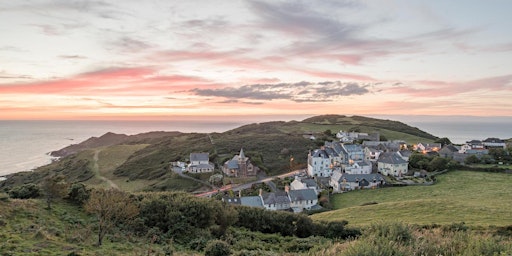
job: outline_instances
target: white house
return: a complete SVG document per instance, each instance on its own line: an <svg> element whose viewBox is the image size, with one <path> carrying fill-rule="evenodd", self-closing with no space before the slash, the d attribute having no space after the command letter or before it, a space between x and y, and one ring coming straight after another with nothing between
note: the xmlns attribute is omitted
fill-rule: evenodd
<svg viewBox="0 0 512 256"><path fill-rule="evenodd" d="M369 147L365 147L364 151L365 159L365 160L373 162L376 162L379 156L379 155L384 151Z"/></svg>
<svg viewBox="0 0 512 256"><path fill-rule="evenodd" d="M296 176L295 177L294 181L290 183L290 190L312 189L314 190L317 195L318 195L320 191L317 182L312 178L303 178Z"/></svg>
<svg viewBox="0 0 512 256"><path fill-rule="evenodd" d="M198 173L213 172L214 168L213 164L209 162L209 153L191 153L190 156L190 163L187 167L186 170L192 173Z"/></svg>
<svg viewBox="0 0 512 256"><path fill-rule="evenodd" d="M262 194L261 189L260 192L260 197L263 203L263 207L268 210L285 210L290 209L290 199L285 191L279 191L270 193Z"/></svg>
<svg viewBox="0 0 512 256"><path fill-rule="evenodd" d="M485 148L501 148L506 149L506 145L505 141L502 140L498 138L488 138L484 140L483 139L482 144L483 144Z"/></svg>
<svg viewBox="0 0 512 256"><path fill-rule="evenodd" d="M366 162L364 161L352 161L346 166L345 167L345 173L352 174L371 174L372 172L372 166Z"/></svg>
<svg viewBox="0 0 512 256"><path fill-rule="evenodd" d="M385 184L385 181L382 175L378 174L352 174L342 173L336 170L331 177L330 182L331 187L332 187L334 192L348 191L357 189L372 188L376 188L381 186Z"/></svg>
<svg viewBox="0 0 512 256"><path fill-rule="evenodd" d="M382 153L377 161L378 168L378 172L382 174L387 176L392 175L390 176L400 177L404 175L408 172L408 162L403 159L399 154L395 152L391 153L392 152L385 152L387 153Z"/></svg>
<svg viewBox="0 0 512 256"><path fill-rule="evenodd" d="M307 171L309 176L313 177L316 176L325 177L329 177L332 173L332 169L333 167L328 153L323 149L317 149L308 154L308 169Z"/></svg>
<svg viewBox="0 0 512 256"><path fill-rule="evenodd" d="M287 188L285 188L289 197L290 201L290 206L294 212L301 212L304 210L309 210L313 207L317 205L318 201L318 198L316 192L312 189L308 189L290 190Z"/></svg>

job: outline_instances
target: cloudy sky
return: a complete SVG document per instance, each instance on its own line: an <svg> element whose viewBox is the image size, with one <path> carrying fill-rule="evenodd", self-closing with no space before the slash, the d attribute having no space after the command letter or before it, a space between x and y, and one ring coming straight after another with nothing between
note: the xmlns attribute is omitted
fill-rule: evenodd
<svg viewBox="0 0 512 256"><path fill-rule="evenodd" d="M416 1L412 0L352 1L347 0L305 1L258 1L204 0L200 1L132 0L114 1L30 0L24 1L1 1L0 9L0 119L154 119L256 115L367 114L512 116L512 0L492 0Z"/></svg>

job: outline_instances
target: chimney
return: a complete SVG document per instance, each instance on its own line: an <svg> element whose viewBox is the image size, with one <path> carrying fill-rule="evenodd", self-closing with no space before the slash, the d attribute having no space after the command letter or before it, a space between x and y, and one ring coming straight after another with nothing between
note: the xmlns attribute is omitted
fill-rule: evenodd
<svg viewBox="0 0 512 256"><path fill-rule="evenodd" d="M259 192L259 196L262 196L262 189L260 187Z"/></svg>
<svg viewBox="0 0 512 256"><path fill-rule="evenodd" d="M290 188L287 184L285 187L285 192L288 193L290 189Z"/></svg>
<svg viewBox="0 0 512 256"><path fill-rule="evenodd" d="M239 192L238 195L239 198L243 197L242 196L242 190L237 191Z"/></svg>

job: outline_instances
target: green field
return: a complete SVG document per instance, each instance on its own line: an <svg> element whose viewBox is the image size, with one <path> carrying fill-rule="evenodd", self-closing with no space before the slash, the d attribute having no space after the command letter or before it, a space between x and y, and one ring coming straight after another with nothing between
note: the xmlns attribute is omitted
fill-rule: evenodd
<svg viewBox="0 0 512 256"><path fill-rule="evenodd" d="M512 174L463 171L453 171L436 177L438 181L435 185L386 188L382 189L354 191L341 194L336 194L331 197L335 210L314 215L313 218L317 220L347 220L351 226L365 226L373 222L384 220L389 221L398 221L413 224L448 224L458 222L465 222L468 226L480 227L512 225Z"/></svg>

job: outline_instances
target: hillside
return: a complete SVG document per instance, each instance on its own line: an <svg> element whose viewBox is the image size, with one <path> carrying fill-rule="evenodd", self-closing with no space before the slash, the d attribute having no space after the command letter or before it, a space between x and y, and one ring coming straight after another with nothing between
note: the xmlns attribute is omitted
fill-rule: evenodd
<svg viewBox="0 0 512 256"><path fill-rule="evenodd" d="M366 226L378 220L399 220L405 223L426 225L435 224L442 225L461 222L473 227L506 226L512 223L510 212L512 208L512 201L508 199L512 191L510 185L512 181L512 175L505 173L496 173L465 171L453 171L437 176L438 183L431 186L418 186L383 188L384 189L355 191L341 194L337 194L332 197L332 202L336 210L313 215L314 220L346 220L353 225L360 226Z"/></svg>
<svg viewBox="0 0 512 256"><path fill-rule="evenodd" d="M345 116L329 115L327 116L318 116L299 121L284 122L280 121L248 124L222 133L209 133L151 132L129 136L121 134L108 133L98 138L93 137L81 143L53 152L54 156L63 156L60 160L31 172L19 173L8 176L8 180L0 183L0 190L27 183L37 183L50 173L64 174L70 182L85 182L92 185L106 186L110 183L129 191L152 190L156 191L169 190L180 190L191 191L202 189L202 185L191 180L182 179L170 171L170 162L177 161L187 162L190 152L210 152L210 161L216 164L216 170L227 160L233 157L242 148L251 161L268 175L280 174L290 170L290 157L294 158L293 169L305 168L308 151L323 145L324 141L336 139L325 131L329 131L334 134L340 130L357 130L363 132L377 132L388 140L399 139L414 143L421 141L430 142L438 137L434 136L400 122L355 116ZM316 140L308 139L311 134L315 135Z"/></svg>

